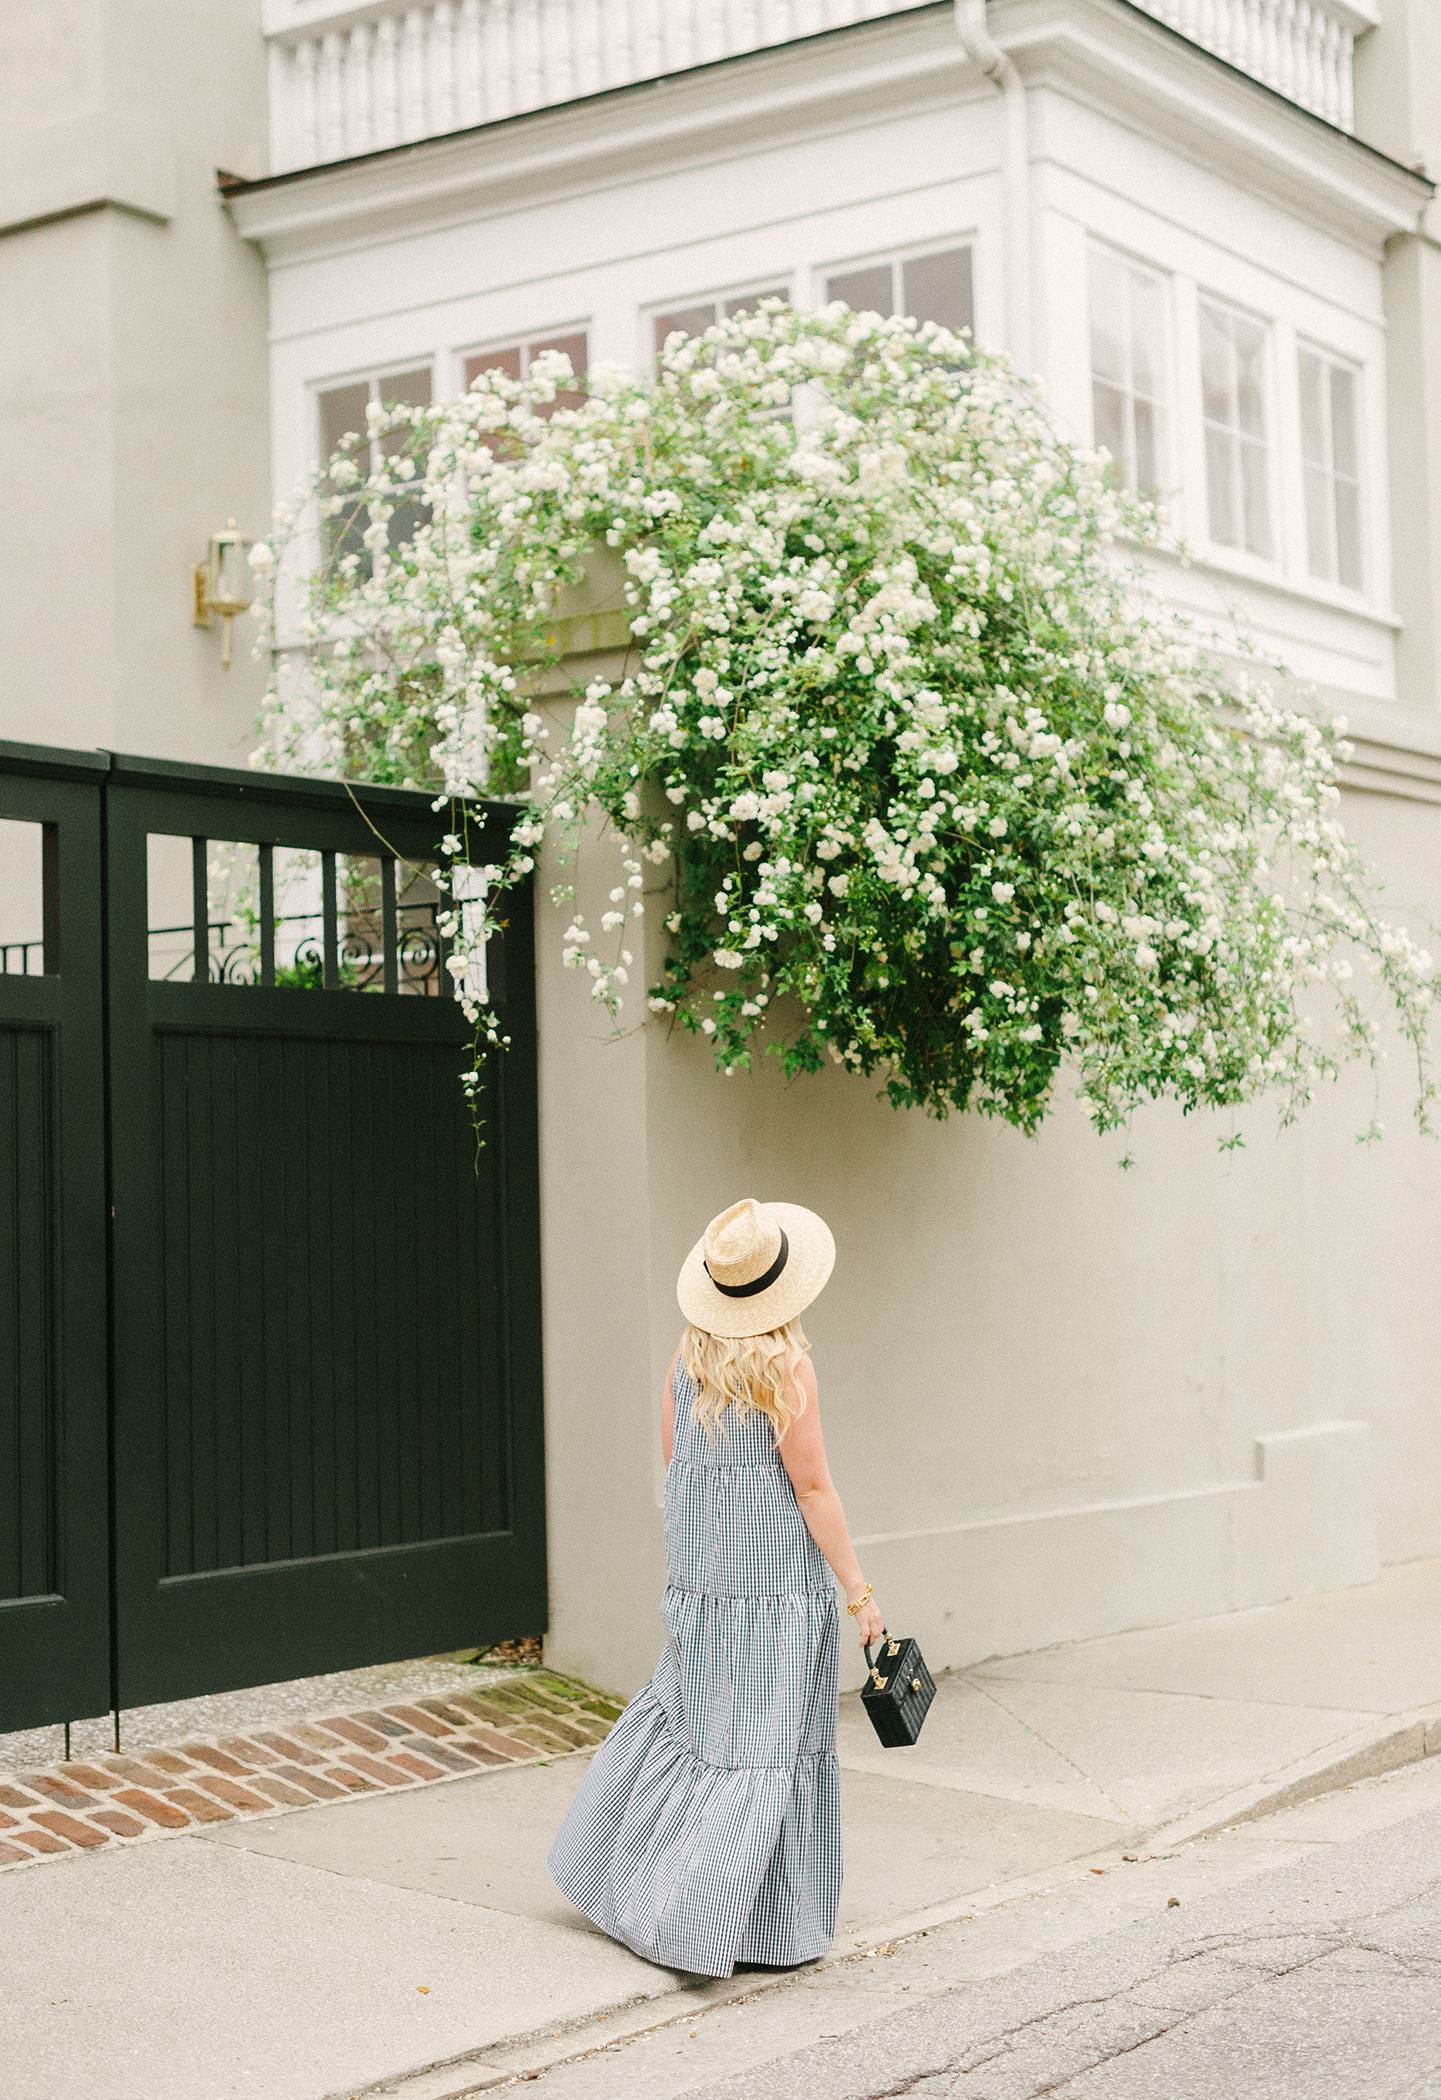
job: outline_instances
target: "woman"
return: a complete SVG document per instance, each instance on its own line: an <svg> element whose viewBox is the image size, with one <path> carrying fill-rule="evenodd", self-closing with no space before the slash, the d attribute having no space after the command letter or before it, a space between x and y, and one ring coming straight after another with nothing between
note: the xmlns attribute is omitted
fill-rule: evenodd
<svg viewBox="0 0 1441 2100"><path fill-rule="evenodd" d="M728 1977L736 1964L783 1968L819 1957L831 1945L842 1870L836 1755L838 1620L833 1573L863 1642L879 1638L883 1622L859 1567L825 1457L816 1379L798 1317L823 1289L834 1263L834 1241L823 1220L804 1208L745 1199L715 1217L682 1268L676 1294L688 1323L661 1397L669 1580L662 1608L669 1638L654 1677L623 1714L590 1766L550 1854L550 1871L561 1891L602 1929L654 1963L705 1976Z"/></svg>

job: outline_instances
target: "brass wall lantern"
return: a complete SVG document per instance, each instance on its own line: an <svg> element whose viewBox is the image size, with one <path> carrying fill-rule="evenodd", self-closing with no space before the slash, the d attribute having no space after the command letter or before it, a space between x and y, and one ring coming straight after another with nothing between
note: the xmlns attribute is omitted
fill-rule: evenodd
<svg viewBox="0 0 1441 2100"><path fill-rule="evenodd" d="M228 671L231 660L231 624L234 617L248 610L252 602L247 557L254 542L237 532L234 518L229 519L227 529L211 536L206 559L193 567L193 624L209 630L217 614L223 619L222 666Z"/></svg>

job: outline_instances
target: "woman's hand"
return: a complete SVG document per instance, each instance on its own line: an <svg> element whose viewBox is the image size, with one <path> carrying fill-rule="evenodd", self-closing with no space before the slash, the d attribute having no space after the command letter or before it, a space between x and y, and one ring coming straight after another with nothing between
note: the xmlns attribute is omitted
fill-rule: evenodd
<svg viewBox="0 0 1441 2100"><path fill-rule="evenodd" d="M880 1640L884 1630L884 1619L879 1607L873 1599L869 1599L854 1615L860 1642L863 1646Z"/></svg>

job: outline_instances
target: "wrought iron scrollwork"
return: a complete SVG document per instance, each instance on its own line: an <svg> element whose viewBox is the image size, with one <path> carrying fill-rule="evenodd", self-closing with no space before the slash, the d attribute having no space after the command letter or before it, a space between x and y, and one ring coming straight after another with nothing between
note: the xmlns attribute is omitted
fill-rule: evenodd
<svg viewBox="0 0 1441 2100"><path fill-rule="evenodd" d="M398 993L413 996L449 996L450 985L445 971L435 903L423 902L399 907L395 961ZM312 913L277 917L275 983L279 988L308 990L325 988L323 915ZM385 942L380 918L368 912L343 916L337 941L339 989L378 993L385 989ZM209 984L249 988L261 983L261 954L257 929L248 922L231 919L209 924ZM182 927L151 929L152 975L163 981L193 981L192 928Z"/></svg>

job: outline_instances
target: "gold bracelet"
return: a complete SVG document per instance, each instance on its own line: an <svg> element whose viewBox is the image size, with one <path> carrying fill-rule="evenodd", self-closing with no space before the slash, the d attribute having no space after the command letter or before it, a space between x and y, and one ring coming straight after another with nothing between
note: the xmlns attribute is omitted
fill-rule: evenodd
<svg viewBox="0 0 1441 2100"><path fill-rule="evenodd" d="M871 1584L867 1583L861 1596L852 1604L848 1604L846 1608L849 1615L856 1616L871 1601L873 1592Z"/></svg>

